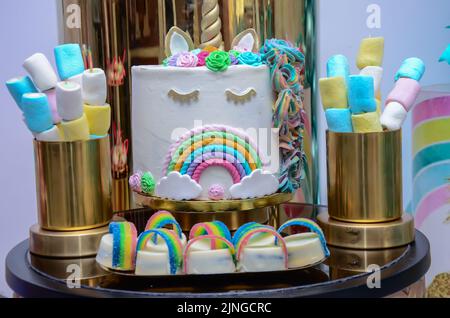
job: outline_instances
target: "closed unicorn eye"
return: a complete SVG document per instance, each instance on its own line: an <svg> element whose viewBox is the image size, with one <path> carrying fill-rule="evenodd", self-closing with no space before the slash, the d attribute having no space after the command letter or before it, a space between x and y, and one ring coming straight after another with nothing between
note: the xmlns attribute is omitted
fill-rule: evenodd
<svg viewBox="0 0 450 318"><path fill-rule="evenodd" d="M168 92L168 96L174 100L176 101L183 102L189 102L193 100L198 100L200 93L200 91L198 90L194 90L190 92L181 92L174 89L172 89Z"/></svg>
<svg viewBox="0 0 450 318"><path fill-rule="evenodd" d="M251 98L257 95L257 91L253 88L249 88L244 91L240 92L237 92L231 89L227 89L225 92L227 99L232 101L236 103L244 103L251 100Z"/></svg>

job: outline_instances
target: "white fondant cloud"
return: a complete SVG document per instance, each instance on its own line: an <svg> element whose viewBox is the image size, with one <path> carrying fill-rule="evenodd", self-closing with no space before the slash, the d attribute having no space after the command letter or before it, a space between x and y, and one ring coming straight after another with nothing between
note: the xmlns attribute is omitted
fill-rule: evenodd
<svg viewBox="0 0 450 318"><path fill-rule="evenodd" d="M171 172L168 176L161 178L158 183L155 190L155 195L162 198L176 200L190 200L198 198L202 191L202 187L188 175L182 175L178 172Z"/></svg>
<svg viewBox="0 0 450 318"><path fill-rule="evenodd" d="M272 174L268 172L264 172L260 169L256 169L258 170L253 171L251 175L243 178L240 183L233 185L229 190L231 195L233 199L246 199L266 196L277 192L279 187L279 182L277 178Z"/></svg>

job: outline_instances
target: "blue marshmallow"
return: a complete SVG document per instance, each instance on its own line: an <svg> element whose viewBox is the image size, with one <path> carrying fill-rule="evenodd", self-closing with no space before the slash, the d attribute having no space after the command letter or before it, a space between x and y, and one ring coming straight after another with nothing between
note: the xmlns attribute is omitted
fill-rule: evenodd
<svg viewBox="0 0 450 318"><path fill-rule="evenodd" d="M421 79L425 71L425 65L424 63L421 59L413 57L414 58L409 58L404 61L395 76L395 81L396 81L401 78L408 78L413 79L419 82Z"/></svg>
<svg viewBox="0 0 450 318"><path fill-rule="evenodd" d="M24 77L16 78L15 78L8 81L6 83L7 88L13 98L20 109L22 110L22 98L24 94L29 93L37 93L38 91L31 79L27 76Z"/></svg>
<svg viewBox="0 0 450 318"><path fill-rule="evenodd" d="M66 44L55 47L54 52L57 69L61 80L66 80L72 77L83 73L85 69L84 65L84 61L82 55L80 47L78 44Z"/></svg>
<svg viewBox="0 0 450 318"><path fill-rule="evenodd" d="M350 109L353 114L359 114L369 112L375 112L377 107L375 98L374 87L374 81L373 77L369 76L359 75L351 75L348 82L349 88L348 96L349 98L349 105Z"/></svg>
<svg viewBox="0 0 450 318"><path fill-rule="evenodd" d="M348 133L353 132L352 120L351 113L349 109L344 109L330 108L325 111L325 114L329 130L335 132Z"/></svg>
<svg viewBox="0 0 450 318"><path fill-rule="evenodd" d="M347 59L344 55L334 55L328 60L327 65L327 77L344 77L347 81L350 73L348 60Z"/></svg>
<svg viewBox="0 0 450 318"><path fill-rule="evenodd" d="M48 99L46 95L41 93L28 93L23 95L22 102L21 102L23 109L26 124L31 131L35 133L41 133L50 129L53 127L52 113L50 108Z"/></svg>

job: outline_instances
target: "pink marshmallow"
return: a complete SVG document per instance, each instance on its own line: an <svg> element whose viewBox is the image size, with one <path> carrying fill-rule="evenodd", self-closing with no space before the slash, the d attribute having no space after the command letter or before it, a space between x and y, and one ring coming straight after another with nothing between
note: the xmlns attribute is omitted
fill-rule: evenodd
<svg viewBox="0 0 450 318"><path fill-rule="evenodd" d="M396 83L394 89L391 91L386 100L386 105L392 102L398 102L404 107L407 112L414 104L420 92L421 88L420 84L416 80L408 78L400 78Z"/></svg>
<svg viewBox="0 0 450 318"><path fill-rule="evenodd" d="M57 109L56 94L56 90L54 89L52 89L45 92L45 93L47 96L51 110L53 122L55 125L61 123L62 120L58 113Z"/></svg>

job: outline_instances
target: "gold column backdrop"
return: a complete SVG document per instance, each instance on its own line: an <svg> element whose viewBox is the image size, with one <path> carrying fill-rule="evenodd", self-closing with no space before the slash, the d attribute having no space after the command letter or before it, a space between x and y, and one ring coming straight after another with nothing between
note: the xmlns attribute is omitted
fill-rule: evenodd
<svg viewBox="0 0 450 318"><path fill-rule="evenodd" d="M109 101L113 109L113 128L111 135L113 186L113 207L115 211L128 209L132 204L127 182L128 174L132 172L131 115L131 66L136 65L161 63L164 57L164 39L169 29L175 25L188 32L192 37L196 46L209 43L220 44L226 49L230 49L232 39L239 33L248 28L255 28L263 43L265 39L274 38L286 39L301 47L306 56L306 70L304 78L306 119L305 146L308 162L305 168L305 180L302 190L296 195L296 201L312 203L317 196L317 175L315 169L314 123L313 108L315 85L315 67L314 0L78 0L60 0L61 41L65 43L79 43L92 49L95 66L104 68L107 72L109 87Z"/></svg>

